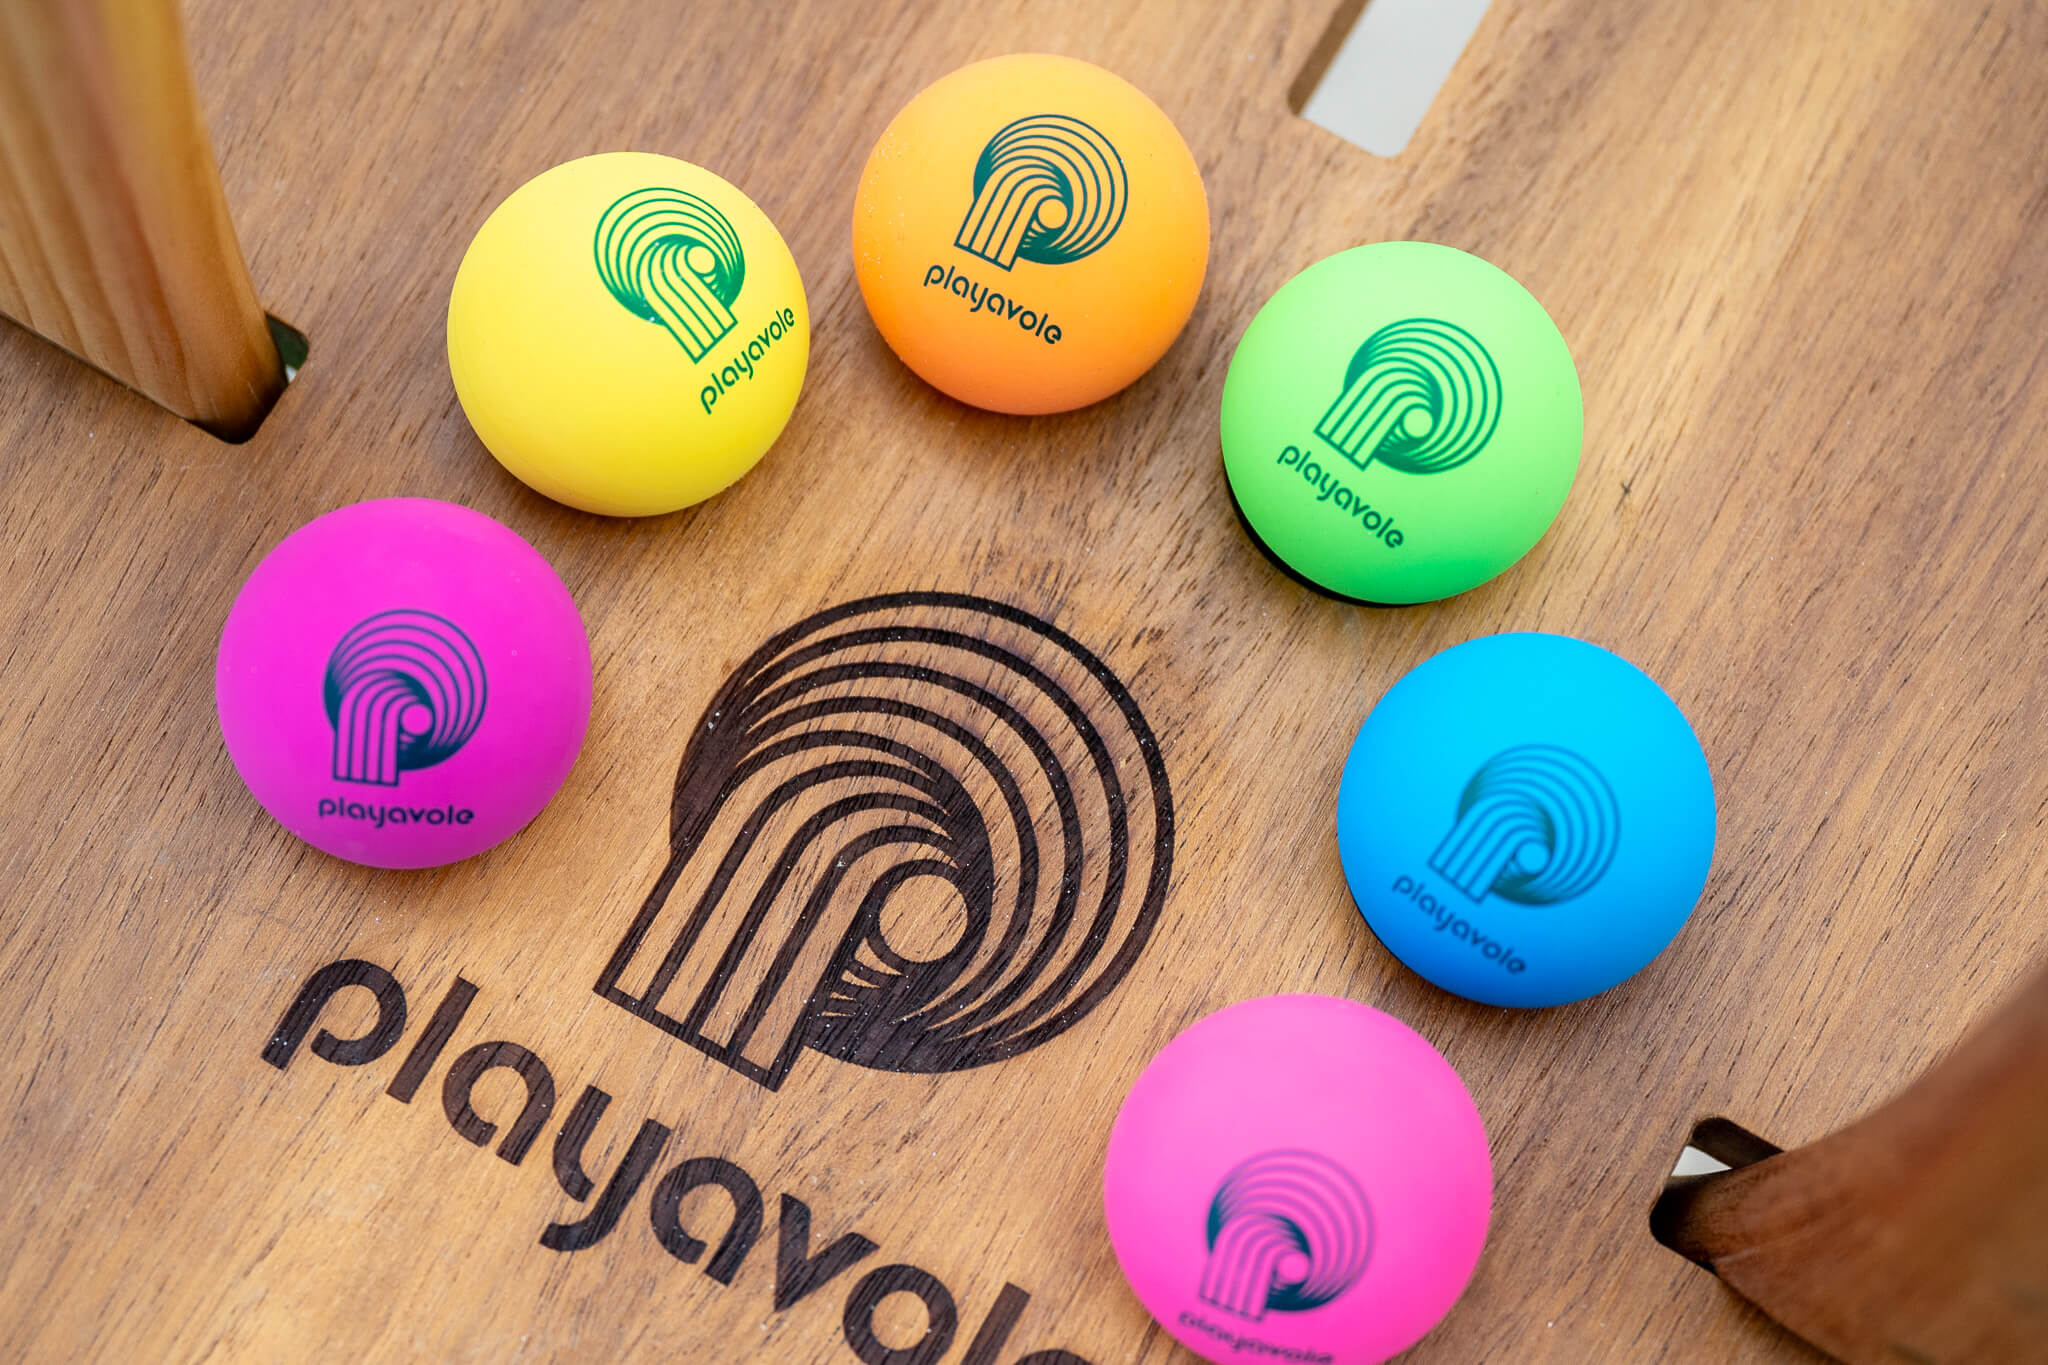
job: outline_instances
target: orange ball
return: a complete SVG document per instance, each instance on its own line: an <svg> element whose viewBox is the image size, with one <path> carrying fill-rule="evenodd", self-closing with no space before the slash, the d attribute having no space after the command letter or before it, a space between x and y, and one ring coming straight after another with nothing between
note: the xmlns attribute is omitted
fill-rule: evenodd
<svg viewBox="0 0 2048 1365"><path fill-rule="evenodd" d="M1181 332L1194 306L1206 271L1209 237L1206 197L1193 155L1165 113L1133 85L1091 63L1050 55L1013 55L975 63L941 79L916 96L884 131L864 169L853 212L856 275L874 324L897 355L929 383L963 402L1006 413L1037 414L1077 409L1124 389L1153 365Z"/></svg>

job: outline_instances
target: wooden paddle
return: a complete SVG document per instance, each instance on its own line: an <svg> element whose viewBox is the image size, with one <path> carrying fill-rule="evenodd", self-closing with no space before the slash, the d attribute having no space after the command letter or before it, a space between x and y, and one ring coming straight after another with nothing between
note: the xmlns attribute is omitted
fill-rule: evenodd
<svg viewBox="0 0 2048 1365"><path fill-rule="evenodd" d="M223 439L239 441L251 435L286 383L285 371L234 232L188 64L175 0L23 0L0 7L0 312Z"/></svg>

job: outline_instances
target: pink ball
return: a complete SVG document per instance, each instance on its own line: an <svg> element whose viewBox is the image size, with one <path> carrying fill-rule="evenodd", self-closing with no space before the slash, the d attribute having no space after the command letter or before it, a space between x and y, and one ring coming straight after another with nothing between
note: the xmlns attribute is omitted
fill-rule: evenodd
<svg viewBox="0 0 2048 1365"><path fill-rule="evenodd" d="M1388 1014L1342 998L1302 994L1256 998L1214 1013L1184 1030L1151 1061L1126 1098L1109 1141L1104 1179L1106 1217L1114 1251L1139 1300L1174 1337L1208 1360L1374 1365L1410 1347L1442 1319L1468 1284L1483 1246L1492 1204L1492 1168L1482 1119L1459 1076L1427 1040Z"/></svg>
<svg viewBox="0 0 2048 1365"><path fill-rule="evenodd" d="M222 735L234 764L256 800L287 829L328 854L374 867L417 868L451 863L498 844L536 816L568 776L586 732L592 693L592 663L583 623L569 592L542 556L515 532L477 511L428 498L392 498L344 506L297 529L264 558L241 590L223 626L215 688Z"/></svg>

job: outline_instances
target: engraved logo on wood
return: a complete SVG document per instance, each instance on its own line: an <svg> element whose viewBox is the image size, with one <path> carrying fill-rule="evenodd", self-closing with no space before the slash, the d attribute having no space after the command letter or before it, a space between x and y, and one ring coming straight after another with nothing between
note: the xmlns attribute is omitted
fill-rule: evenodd
<svg viewBox="0 0 2048 1365"><path fill-rule="evenodd" d="M706 711L677 772L671 815L671 857L595 985L596 992L770 1089L779 1088L806 1047L871 1069L915 1073L963 1070L1024 1053L1074 1026L1127 975L1156 925L1170 874L1174 821L1168 781L1154 736L1127 689L1098 657L1060 630L1017 608L972 595L920 592L861 599L815 614L771 639L730 675Z"/></svg>

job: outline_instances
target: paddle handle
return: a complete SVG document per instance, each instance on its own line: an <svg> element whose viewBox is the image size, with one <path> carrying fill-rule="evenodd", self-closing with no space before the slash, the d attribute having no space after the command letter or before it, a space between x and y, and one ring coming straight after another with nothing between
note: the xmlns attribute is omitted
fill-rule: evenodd
<svg viewBox="0 0 2048 1365"><path fill-rule="evenodd" d="M2048 970L2037 975L1944 1058L1885 1105L1828 1137L1710 1177L1674 1180L1653 1215L1662 1239L1714 1271L1730 1286L1805 1339L1848 1362L1988 1362L2040 1360L2048 1331Z"/></svg>
<svg viewBox="0 0 2048 1365"><path fill-rule="evenodd" d="M285 373L233 229L186 57L176 0L9 0L0 6L0 312L178 414L229 440L246 439L283 389Z"/></svg>

